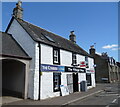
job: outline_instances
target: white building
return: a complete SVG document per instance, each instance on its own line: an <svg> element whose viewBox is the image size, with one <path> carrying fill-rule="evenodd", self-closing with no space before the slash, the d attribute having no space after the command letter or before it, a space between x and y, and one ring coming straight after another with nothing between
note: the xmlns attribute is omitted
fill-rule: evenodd
<svg viewBox="0 0 120 107"><path fill-rule="evenodd" d="M70 40L68 40L57 35L47 31L30 23L23 20L22 17L22 13L23 9L21 7L21 2L18 2L13 12L13 16L6 30L6 32L11 34L14 38L32 59L30 63L29 82L28 94L28 98L30 98L36 100L41 99L45 99L51 97L60 96L61 94L63 95L67 95L71 93L81 91L81 81L88 81L87 83L87 87L88 89L94 87L95 87L95 71L93 66L94 64L94 59L85 51L76 44L75 36L72 31L70 35ZM87 67L84 66L84 62L86 62L87 66ZM69 89L66 92L65 89Z"/></svg>

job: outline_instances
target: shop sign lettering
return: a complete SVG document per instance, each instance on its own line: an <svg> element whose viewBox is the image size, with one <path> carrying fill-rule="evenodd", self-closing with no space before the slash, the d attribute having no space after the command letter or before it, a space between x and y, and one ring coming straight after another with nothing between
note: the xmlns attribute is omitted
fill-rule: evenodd
<svg viewBox="0 0 120 107"><path fill-rule="evenodd" d="M41 71L53 71L64 72L65 70L64 66L57 66L53 65L41 64Z"/></svg>
<svg viewBox="0 0 120 107"><path fill-rule="evenodd" d="M65 72L85 72L85 69L83 68L69 67L65 67Z"/></svg>

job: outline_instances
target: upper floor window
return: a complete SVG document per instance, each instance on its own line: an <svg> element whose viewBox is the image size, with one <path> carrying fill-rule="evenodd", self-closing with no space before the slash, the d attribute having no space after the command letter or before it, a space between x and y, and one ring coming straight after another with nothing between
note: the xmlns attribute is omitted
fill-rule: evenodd
<svg viewBox="0 0 120 107"><path fill-rule="evenodd" d="M60 53L59 49L54 48L53 51L53 63L56 64L60 64Z"/></svg>
<svg viewBox="0 0 120 107"><path fill-rule="evenodd" d="M72 56L72 65L76 65L77 63L77 58L75 53L73 53Z"/></svg>
<svg viewBox="0 0 120 107"><path fill-rule="evenodd" d="M88 56L85 56L86 68L90 67L88 65Z"/></svg>

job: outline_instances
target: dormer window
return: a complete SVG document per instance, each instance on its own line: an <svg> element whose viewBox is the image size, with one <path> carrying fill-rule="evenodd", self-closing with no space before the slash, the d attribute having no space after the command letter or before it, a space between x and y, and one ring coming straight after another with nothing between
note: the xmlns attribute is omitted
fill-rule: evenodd
<svg viewBox="0 0 120 107"><path fill-rule="evenodd" d="M53 64L60 64L60 53L59 49L53 48Z"/></svg>
<svg viewBox="0 0 120 107"><path fill-rule="evenodd" d="M75 53L73 53L72 56L72 65L76 65L77 63L77 58Z"/></svg>

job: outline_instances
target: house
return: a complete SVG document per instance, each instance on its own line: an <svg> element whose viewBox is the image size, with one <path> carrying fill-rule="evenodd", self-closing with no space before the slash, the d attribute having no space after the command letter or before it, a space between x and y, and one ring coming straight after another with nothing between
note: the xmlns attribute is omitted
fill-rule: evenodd
<svg viewBox="0 0 120 107"><path fill-rule="evenodd" d="M32 59L30 62L29 80L28 97L28 98L36 100L40 99L44 99L62 95L67 95L71 93L76 92L82 91L82 86L81 82L86 81L87 81L87 89L95 87L95 78L94 61L93 57L80 47L76 44L76 36L73 31L71 31L70 36L70 40L68 40L64 38L46 30L32 24L23 20L22 18L23 10L21 6L21 2L19 1L13 11L13 16L6 30L6 33L12 34L13 37L25 51Z"/></svg>
<svg viewBox="0 0 120 107"><path fill-rule="evenodd" d="M29 82L28 78L29 70L30 72L29 66L31 58L22 48L15 40L12 36L13 35L4 32L0 32L0 40L2 41L1 45L2 47L2 51L0 51L0 62L2 66L2 96L6 96L10 95L11 96L15 96L20 97L25 99L27 98L28 88L28 80Z"/></svg>
<svg viewBox="0 0 120 107"><path fill-rule="evenodd" d="M119 81L119 75L118 66L114 58L113 57L109 57L107 53L103 53L100 55L96 54L96 50L95 50L94 46L91 46L90 50L89 50L91 55L94 57L95 65L96 65L95 69L96 73L95 75L96 79L96 82L101 83L102 82L106 82L110 83Z"/></svg>
<svg viewBox="0 0 120 107"><path fill-rule="evenodd" d="M120 62L117 62L118 70L119 80L120 82Z"/></svg>

